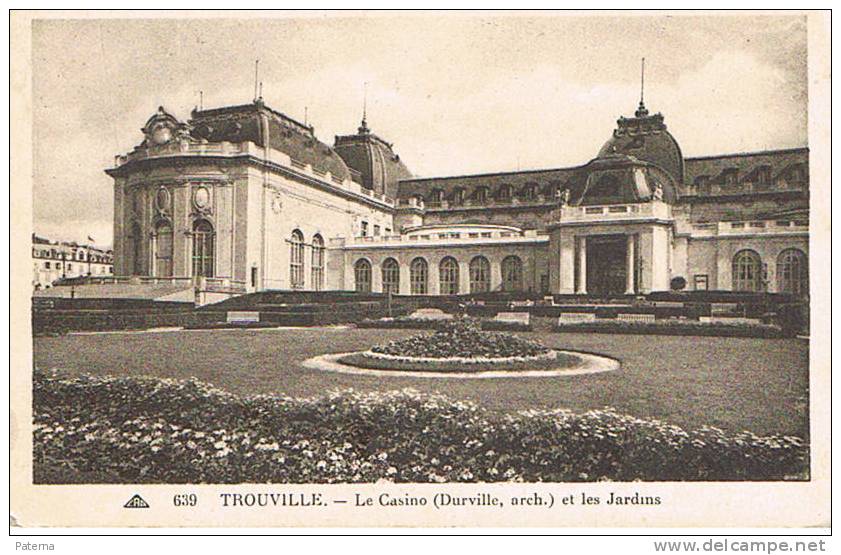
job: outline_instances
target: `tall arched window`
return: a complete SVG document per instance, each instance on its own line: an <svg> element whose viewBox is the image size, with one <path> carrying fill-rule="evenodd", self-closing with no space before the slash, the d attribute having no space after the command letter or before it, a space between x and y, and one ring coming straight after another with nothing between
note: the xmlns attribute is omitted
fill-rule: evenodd
<svg viewBox="0 0 841 555"><path fill-rule="evenodd" d="M140 275L142 270L142 259L141 255L142 247L142 233L139 224L135 223L131 227L131 232L128 238L127 252L130 265L129 271L130 275Z"/></svg>
<svg viewBox="0 0 841 555"><path fill-rule="evenodd" d="M523 265L522 260L518 257L513 255L504 258L501 264L502 282L502 287L503 291L523 291Z"/></svg>
<svg viewBox="0 0 841 555"><path fill-rule="evenodd" d="M172 277L173 273L173 232L171 224L167 221L162 220L157 225L155 229L154 243L155 249L155 277Z"/></svg>
<svg viewBox="0 0 841 555"><path fill-rule="evenodd" d="M410 274L411 294L416 295L424 295L428 294L428 265L425 259L420 257L413 259L410 265Z"/></svg>
<svg viewBox="0 0 841 555"><path fill-rule="evenodd" d="M290 284L293 289L304 288L304 238L301 230L295 229L292 233L290 241Z"/></svg>
<svg viewBox="0 0 841 555"><path fill-rule="evenodd" d="M210 222L203 219L194 221L192 232L193 236L192 262L193 274L195 276L213 277L214 273L214 233L213 228Z"/></svg>
<svg viewBox="0 0 841 555"><path fill-rule="evenodd" d="M439 264L439 274L440 294L445 295L455 295L459 293L459 269L457 261L451 257L444 257Z"/></svg>
<svg viewBox="0 0 841 555"><path fill-rule="evenodd" d="M367 293L371 293L371 265L369 261L365 259L359 259L354 266L355 290L358 292Z"/></svg>
<svg viewBox="0 0 841 555"><path fill-rule="evenodd" d="M782 251L779 255L777 261L778 291L786 293L791 293L797 295L804 295L808 293L808 264L806 255L800 250L795 248L790 248Z"/></svg>
<svg viewBox="0 0 841 555"><path fill-rule="evenodd" d="M736 291L750 291L757 292L762 290L762 269L761 260L759 254L752 250L741 250L733 257L733 289Z"/></svg>
<svg viewBox="0 0 841 555"><path fill-rule="evenodd" d="M399 283L400 279L398 262L393 258L387 258L382 264L381 270L382 278L382 292L388 294L388 293L397 294L399 293Z"/></svg>
<svg viewBox="0 0 841 555"><path fill-rule="evenodd" d="M490 264L487 258L483 256L476 256L471 261L469 265L470 289L470 293L481 293L490 291Z"/></svg>
<svg viewBox="0 0 841 555"><path fill-rule="evenodd" d="M324 279L324 270L325 256L324 241L320 234L313 235L312 244L311 270L312 286L314 290L319 291L323 289Z"/></svg>

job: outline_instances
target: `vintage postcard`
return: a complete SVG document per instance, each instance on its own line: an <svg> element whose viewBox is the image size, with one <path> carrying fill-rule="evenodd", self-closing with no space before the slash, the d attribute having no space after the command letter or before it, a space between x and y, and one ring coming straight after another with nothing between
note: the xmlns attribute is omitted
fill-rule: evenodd
<svg viewBox="0 0 841 555"><path fill-rule="evenodd" d="M21 12L11 13L12 226L11 525L23 527L830 527L830 50L829 12L340 12Z"/></svg>

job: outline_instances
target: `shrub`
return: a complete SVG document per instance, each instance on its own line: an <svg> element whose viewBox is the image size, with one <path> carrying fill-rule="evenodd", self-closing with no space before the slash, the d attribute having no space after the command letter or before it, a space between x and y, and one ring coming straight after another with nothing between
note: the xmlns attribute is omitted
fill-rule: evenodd
<svg viewBox="0 0 841 555"><path fill-rule="evenodd" d="M564 410L527 411L505 416L492 416L475 404L407 390L364 394L348 390L308 399L268 396L237 397L196 381L177 381L148 378L70 377L36 370L34 376L34 464L36 480L71 481L80 475L115 482L180 483L311 483L392 481L397 482L449 482L645 480L761 480L808 479L808 447L799 437L759 437L747 432L729 434L714 428L689 431L660 422L622 415L610 409L575 414Z"/></svg>

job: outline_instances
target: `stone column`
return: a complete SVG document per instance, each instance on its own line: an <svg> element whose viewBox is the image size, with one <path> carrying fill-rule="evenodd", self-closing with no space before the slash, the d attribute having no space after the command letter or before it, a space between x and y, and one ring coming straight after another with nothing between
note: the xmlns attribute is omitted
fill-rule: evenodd
<svg viewBox="0 0 841 555"><path fill-rule="evenodd" d="M575 237L567 233L561 233L558 240L559 246L559 257L555 268L558 273L558 282L557 289L552 291L553 293L572 294L576 291L574 286L575 278Z"/></svg>
<svg viewBox="0 0 841 555"><path fill-rule="evenodd" d="M635 293L635 234L628 234L626 237L626 294L630 295Z"/></svg>
<svg viewBox="0 0 841 555"><path fill-rule="evenodd" d="M578 236L578 265L577 269L578 273L578 280L576 290L576 294L586 294L587 292L586 284L587 272L586 245L587 243L586 236Z"/></svg>

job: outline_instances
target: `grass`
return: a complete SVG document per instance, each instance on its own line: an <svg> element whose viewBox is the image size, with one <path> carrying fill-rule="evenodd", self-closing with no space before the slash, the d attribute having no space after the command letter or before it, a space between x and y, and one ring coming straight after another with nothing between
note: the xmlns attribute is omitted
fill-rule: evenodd
<svg viewBox="0 0 841 555"><path fill-rule="evenodd" d="M417 333L413 331L313 328L273 330L226 330L156 333L85 335L34 338L34 362L40 368L61 368L75 374L149 375L182 379L195 377L237 394L278 393L306 398L336 388L352 388L362 391L413 388L422 391L443 393L454 399L472 399L491 411L504 412L526 409L568 408L578 412L610 406L619 412L643 418L655 418L691 429L709 425L735 432L746 430L759 434L792 434L808 439L808 344L797 339L770 339L589 334L527 333L524 337L537 339L550 348L592 352L619 359L623 363L620 371L568 377L487 380L415 379L408 377L372 377L324 372L302 368L301 361L320 354L365 350L376 344Z"/></svg>

